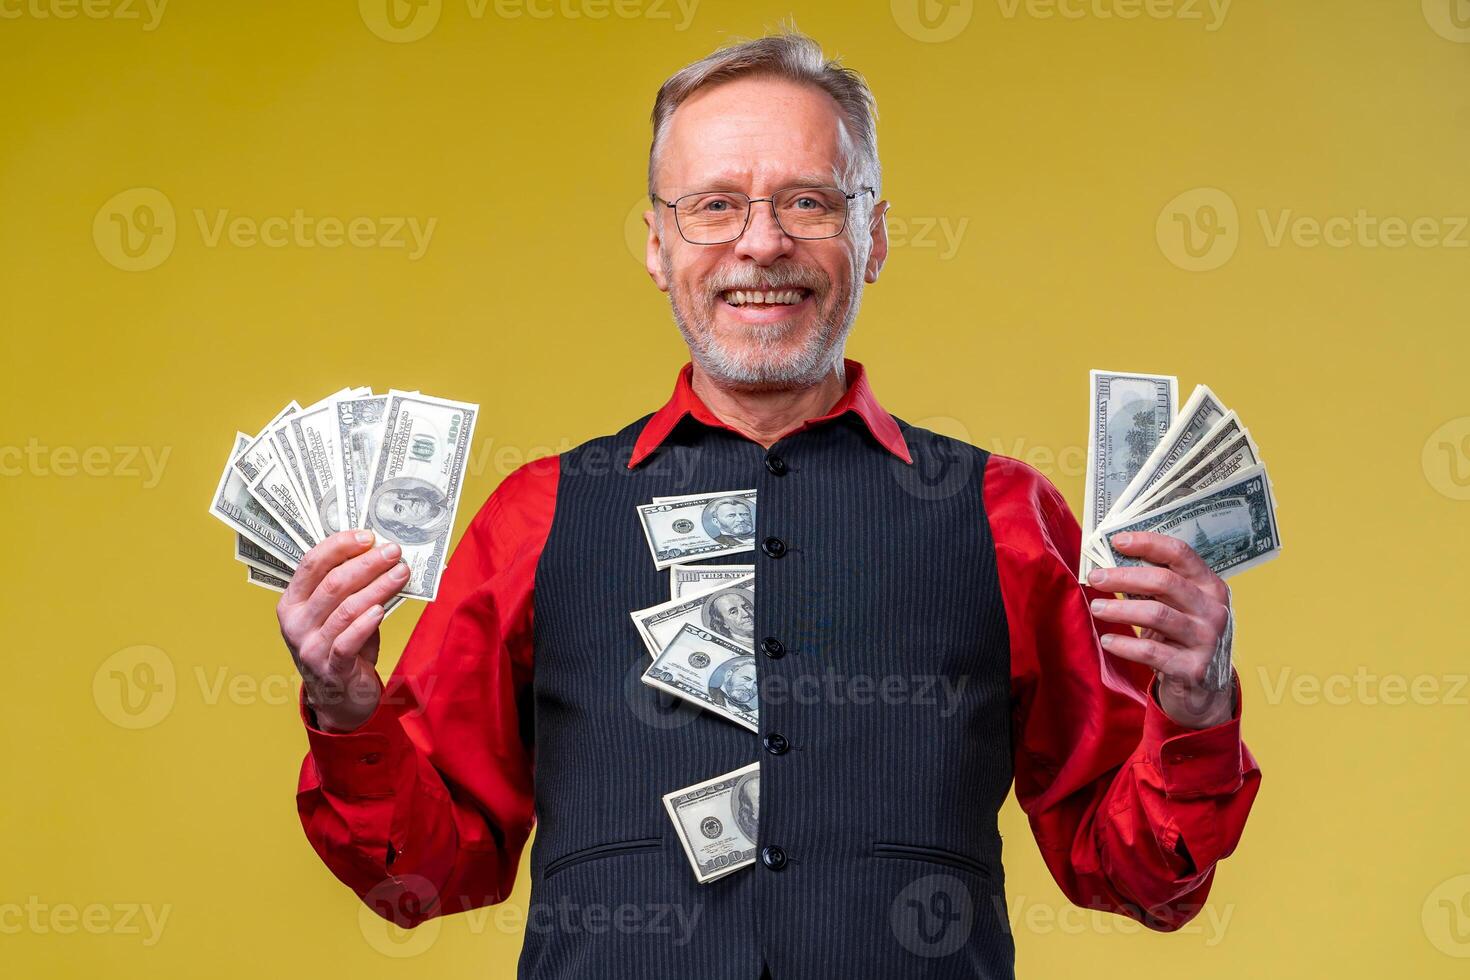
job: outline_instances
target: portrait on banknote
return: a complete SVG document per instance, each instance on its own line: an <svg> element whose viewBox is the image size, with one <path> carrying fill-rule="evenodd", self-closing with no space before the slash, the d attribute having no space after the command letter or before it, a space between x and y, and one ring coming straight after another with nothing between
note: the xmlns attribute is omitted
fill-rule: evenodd
<svg viewBox="0 0 1470 980"><path fill-rule="evenodd" d="M709 692L713 701L719 705L728 704L743 711L754 712L758 710L758 692L756 668L754 658L746 656L733 658L720 665L710 675Z"/></svg>
<svg viewBox="0 0 1470 980"><path fill-rule="evenodd" d="M752 645L754 630L754 594L745 588L732 587L712 594L704 603L701 615L702 621L706 628L738 643L748 646Z"/></svg>
<svg viewBox="0 0 1470 980"><path fill-rule="evenodd" d="M734 545L752 542L755 532L755 525L753 509L749 501L740 497L727 497L711 502L706 508L703 515L703 523L706 531L714 541L722 545Z"/></svg>
<svg viewBox="0 0 1470 980"><path fill-rule="evenodd" d="M448 500L439 488L417 477L401 477L386 481L372 492L367 512L371 529L402 544L424 544L448 532L453 516Z"/></svg>

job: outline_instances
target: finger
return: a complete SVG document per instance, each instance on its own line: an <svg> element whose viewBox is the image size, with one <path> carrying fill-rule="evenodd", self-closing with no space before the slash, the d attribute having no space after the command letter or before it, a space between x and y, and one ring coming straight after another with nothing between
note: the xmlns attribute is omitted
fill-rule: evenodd
<svg viewBox="0 0 1470 980"><path fill-rule="evenodd" d="M404 587L409 577L409 570L407 564L400 561L381 573L364 587L344 600L327 616L318 631L321 642L332 644L356 624L362 615L373 606L383 604Z"/></svg>
<svg viewBox="0 0 1470 980"><path fill-rule="evenodd" d="M1150 635L1185 646L1198 646L1200 638L1199 624L1192 617L1170 606L1155 600L1111 599L1098 598L1091 601L1090 608L1095 619L1141 627L1151 631Z"/></svg>
<svg viewBox="0 0 1470 980"><path fill-rule="evenodd" d="M1145 566L1127 566L1094 569L1089 575L1088 581L1091 586L1110 592L1154 597L1183 612L1200 613L1204 611L1205 596L1197 586L1170 568L1149 565Z"/></svg>
<svg viewBox="0 0 1470 980"><path fill-rule="evenodd" d="M1106 633L1101 638L1102 645L1107 652L1129 660L1144 664L1167 675L1171 674L1170 665L1186 654L1177 648L1160 641L1122 634Z"/></svg>
<svg viewBox="0 0 1470 980"><path fill-rule="evenodd" d="M373 534L368 530L338 532L328 537L307 551L291 578L282 600L290 604L298 604L308 600L322 580L331 570L350 558L367 550L374 540Z"/></svg>
<svg viewBox="0 0 1470 980"><path fill-rule="evenodd" d="M1198 583L1214 577L1214 573L1204 562L1190 545L1180 539L1155 532L1140 531L1136 532L1122 532L1112 536L1108 541L1120 553L1140 558L1158 565L1168 567L1187 579Z"/></svg>
<svg viewBox="0 0 1470 980"><path fill-rule="evenodd" d="M319 628L332 612L351 596L393 566L401 555L401 549L397 543L391 541L350 559L327 572L308 599L301 606L301 620L309 628ZM363 609L357 608L353 613L360 613Z"/></svg>
<svg viewBox="0 0 1470 980"><path fill-rule="evenodd" d="M327 663L327 670L333 676L346 679L355 670L359 652L367 643L380 624L384 614L383 605L373 603L336 636L331 645Z"/></svg>

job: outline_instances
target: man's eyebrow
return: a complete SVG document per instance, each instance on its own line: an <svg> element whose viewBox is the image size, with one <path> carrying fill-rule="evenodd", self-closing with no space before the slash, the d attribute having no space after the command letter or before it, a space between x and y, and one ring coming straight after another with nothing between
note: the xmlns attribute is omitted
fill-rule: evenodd
<svg viewBox="0 0 1470 980"><path fill-rule="evenodd" d="M809 172L790 176L780 181L774 189L783 189L791 187L815 187L836 186L835 172L826 174ZM748 180L729 176L715 176L704 180L694 182L691 186L700 191L733 190L747 192Z"/></svg>

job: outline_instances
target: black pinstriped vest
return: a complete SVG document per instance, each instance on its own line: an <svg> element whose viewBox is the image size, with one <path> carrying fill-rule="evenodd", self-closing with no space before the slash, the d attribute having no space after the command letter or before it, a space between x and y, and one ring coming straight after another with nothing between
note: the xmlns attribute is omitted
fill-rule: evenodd
<svg viewBox="0 0 1470 980"><path fill-rule="evenodd" d="M626 464L645 419L562 455L554 520L537 568L534 595L536 836L531 855L532 892L520 978L757 980L764 959L776 980L1012 977L1014 953L1006 922L997 814L1011 783L1009 645L991 536L981 501L986 452L898 421L915 463L908 465L883 449L852 413L781 440L769 451L732 433L684 419L655 453L630 471ZM759 735L646 687L638 679L649 658L627 614L669 597L668 571L656 571L633 508L653 496L757 488L757 550L708 562L757 566L756 632L761 692ZM766 859L705 886L697 883L661 802L662 794L760 760L761 766L760 854Z"/></svg>

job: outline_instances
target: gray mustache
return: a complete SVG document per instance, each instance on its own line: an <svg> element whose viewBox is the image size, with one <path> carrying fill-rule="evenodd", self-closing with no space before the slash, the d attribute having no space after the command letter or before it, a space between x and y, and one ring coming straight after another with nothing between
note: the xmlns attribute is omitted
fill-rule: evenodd
<svg viewBox="0 0 1470 980"><path fill-rule="evenodd" d="M781 270L770 269L762 271L759 275L744 276L726 275L710 282L709 291L716 295L728 290L768 291L797 288L806 288L818 293L826 287L826 278L799 269Z"/></svg>

